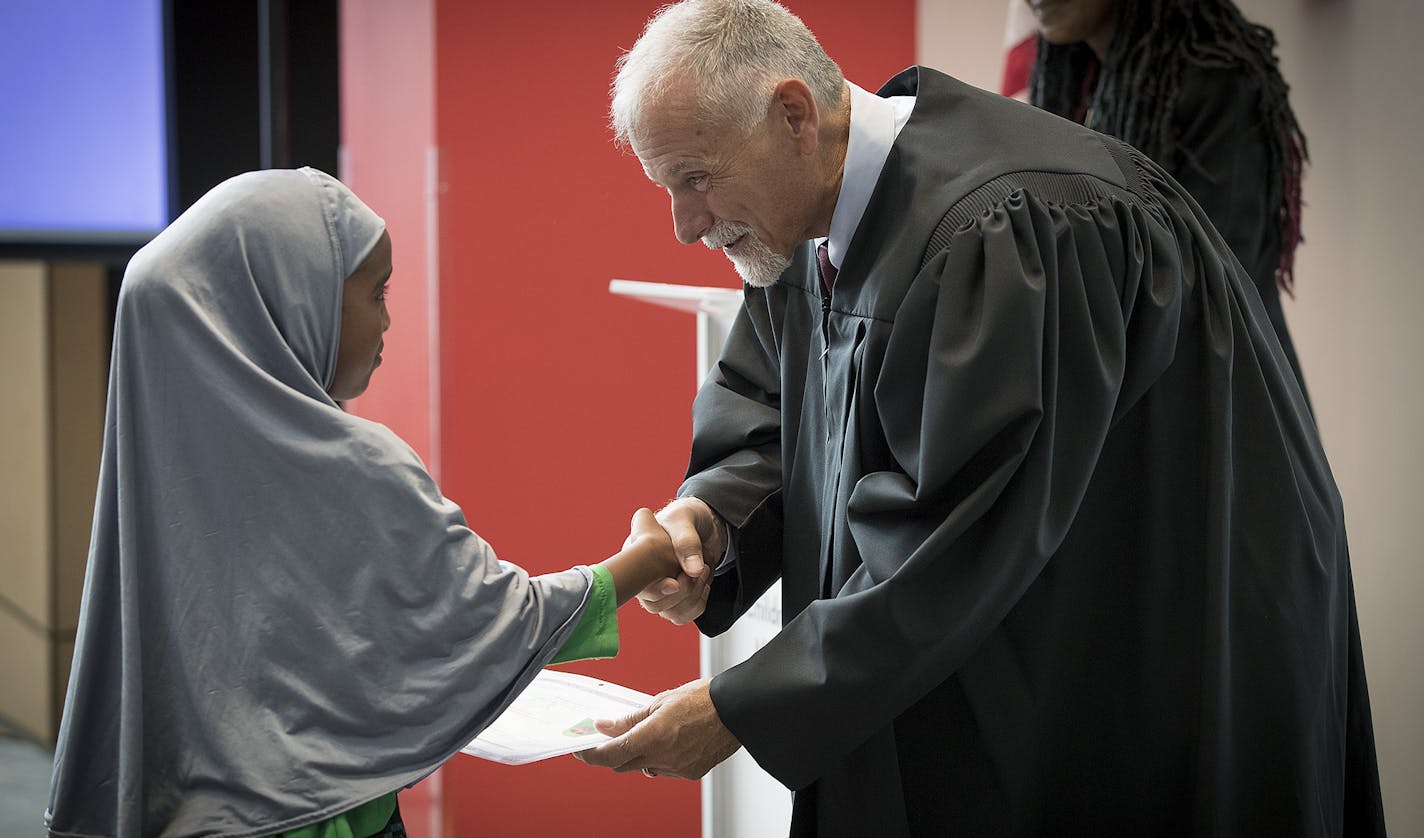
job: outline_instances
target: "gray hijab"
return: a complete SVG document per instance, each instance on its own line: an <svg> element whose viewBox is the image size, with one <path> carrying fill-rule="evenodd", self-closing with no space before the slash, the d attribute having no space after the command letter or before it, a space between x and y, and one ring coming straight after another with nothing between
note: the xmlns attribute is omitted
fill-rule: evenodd
<svg viewBox="0 0 1424 838"><path fill-rule="evenodd" d="M250 836L295 829L413 783L442 763L493 719L555 653L574 627L591 579L585 567L533 578L500 560L437 488L413 450L383 426L345 413L325 394L335 371L343 283L382 235L385 223L344 186L320 171L305 169L248 173L215 188L132 258L119 295L100 481L74 659L59 737L46 824L55 836Z"/></svg>

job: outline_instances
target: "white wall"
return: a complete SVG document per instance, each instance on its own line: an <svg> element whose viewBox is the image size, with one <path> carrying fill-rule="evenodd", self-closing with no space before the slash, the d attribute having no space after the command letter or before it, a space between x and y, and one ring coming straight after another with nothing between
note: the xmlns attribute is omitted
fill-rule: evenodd
<svg viewBox="0 0 1424 838"><path fill-rule="evenodd" d="M919 0L917 11L917 62L943 71L965 82L997 92L1001 74L1007 3L1001 0Z"/></svg>
<svg viewBox="0 0 1424 838"><path fill-rule="evenodd" d="M1388 823L1394 835L1424 835L1424 658L1419 649L1424 636L1424 516L1418 484L1424 472L1424 447L1417 439L1424 426L1424 327L1424 274L1415 239L1424 240L1420 196L1424 194L1424 170L1416 150L1424 146L1424 97L1419 90L1416 43L1424 33L1424 4L1408 0L1237 0L1247 16L1276 30L1284 74L1313 156L1305 181L1304 237L1297 261L1298 299L1284 303L1334 473L1344 496ZM919 61L991 90L997 86L1006 2L919 0Z"/></svg>
<svg viewBox="0 0 1424 838"><path fill-rule="evenodd" d="M1424 447L1418 440L1424 425L1424 334L1417 319L1424 310L1424 271L1416 254L1424 176L1417 154L1424 131L1424 99L1418 86L1416 41L1424 34L1424 5L1403 0L1246 0L1245 12L1277 31L1283 68L1313 159L1305 181L1304 233L1306 241L1298 255L1297 300L1286 309L1333 469L1345 500L1362 633L1373 706L1387 821L1394 835L1424 835L1424 654L1424 570L1420 542L1424 529L1418 485L1424 470Z"/></svg>

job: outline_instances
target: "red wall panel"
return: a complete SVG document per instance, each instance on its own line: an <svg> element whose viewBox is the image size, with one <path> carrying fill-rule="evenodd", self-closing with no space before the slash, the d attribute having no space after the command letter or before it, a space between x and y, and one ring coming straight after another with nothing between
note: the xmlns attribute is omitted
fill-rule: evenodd
<svg viewBox="0 0 1424 838"><path fill-rule="evenodd" d="M433 52L416 37L389 27L403 5L345 0L343 16L364 5L365 17L343 21L343 84L364 87L343 92L343 129L354 187L391 221L398 265L386 363L359 409L406 435L426 457L438 441L441 485L503 557L538 573L596 561L619 547L633 508L666 502L680 481L687 457L690 401L694 393L694 322L690 316L612 297L606 289L611 278L737 286L735 275L719 254L675 242L665 195L646 181L635 159L614 149L607 125L607 92L614 60L634 41L657 2L470 3L466 0L434 0ZM701 827L697 784L610 774L564 758L512 769L457 755L441 772L443 835L521 836L569 834L694 836ZM804 17L851 79L871 89L914 59L914 0L884 0L869 14L858 0L788 3ZM696 632L669 626L632 607L620 613L622 652L616 660L569 667L654 693L697 677ZM433 59L433 132L438 151L438 284L427 277L419 221L423 163L412 156L427 133L420 76ZM431 392L424 343L438 325L438 382ZM436 293L437 324L424 321L427 293Z"/></svg>
<svg viewBox="0 0 1424 838"><path fill-rule="evenodd" d="M618 549L634 507L660 505L675 490L686 462L689 401L694 391L692 318L613 298L605 290L611 277L732 283L715 259L680 260L667 230L663 205L631 159L622 158L610 144L605 114L609 73L619 46L632 43L647 7L609 3L472 4L451 0L437 5L437 134L441 152L442 386L447 494L461 503L502 557L539 572L595 561ZM568 757L513 769L457 757L444 771L447 835L647 834L696 835L701 821L697 784L598 772ZM695 632L662 626L635 607L620 612L622 650L618 659L569 667L654 693L697 677Z"/></svg>

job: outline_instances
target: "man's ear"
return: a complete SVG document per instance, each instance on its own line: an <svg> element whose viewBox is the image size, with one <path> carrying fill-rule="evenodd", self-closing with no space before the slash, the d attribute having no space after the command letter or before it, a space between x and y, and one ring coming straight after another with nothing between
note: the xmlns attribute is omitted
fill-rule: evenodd
<svg viewBox="0 0 1424 838"><path fill-rule="evenodd" d="M811 91L803 80L795 78L786 78L777 83L773 91L773 116L777 117L785 127L789 137L797 143L799 152L810 154L818 146L818 129L821 115Z"/></svg>

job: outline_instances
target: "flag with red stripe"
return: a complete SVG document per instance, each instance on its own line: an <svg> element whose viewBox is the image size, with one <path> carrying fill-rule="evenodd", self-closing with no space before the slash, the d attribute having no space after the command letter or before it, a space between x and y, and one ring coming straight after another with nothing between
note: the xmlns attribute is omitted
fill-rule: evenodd
<svg viewBox="0 0 1424 838"><path fill-rule="evenodd" d="M999 92L1004 95L1027 101L1029 80L1036 57L1038 31L1033 14L1024 0L1009 0L1004 39L1005 54Z"/></svg>

